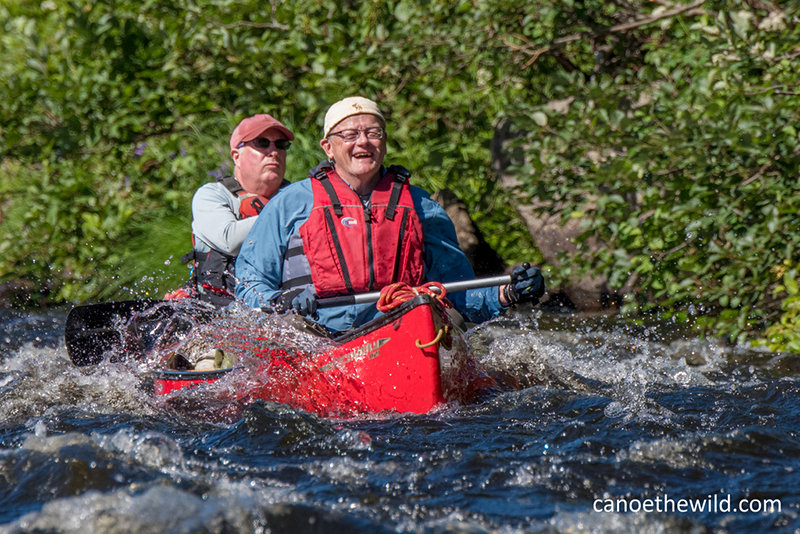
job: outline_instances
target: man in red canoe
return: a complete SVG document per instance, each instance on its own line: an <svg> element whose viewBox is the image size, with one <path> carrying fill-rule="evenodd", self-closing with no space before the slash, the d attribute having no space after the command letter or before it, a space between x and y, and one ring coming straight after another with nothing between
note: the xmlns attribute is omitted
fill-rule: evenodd
<svg viewBox="0 0 800 534"><path fill-rule="evenodd" d="M316 315L316 298L376 291L397 281L417 286L429 281L448 282L473 279L474 273L468 260L459 247L454 226L442 207L423 190L409 184L410 172L397 165L384 167L387 134L384 117L376 103L363 97L348 97L331 106L325 117L321 146L328 158L311 171L308 179L290 185L262 211L242 247L236 265L237 278L236 296L252 307L280 310L293 309L301 315ZM448 297L469 322L480 322L502 314L510 305L522 302L537 302L544 292L544 280L538 267L516 269L510 285L449 293ZM319 309L317 321L336 332L365 324L378 314L375 303Z"/></svg>
<svg viewBox="0 0 800 534"><path fill-rule="evenodd" d="M268 114L259 114L242 120L232 133L230 140L230 152L234 165L233 175L224 176L199 188L192 201L193 220L192 224L194 247L193 251L183 257L184 263L195 259L193 280L189 282L190 290L194 289L198 298L219 306L225 306L234 300L233 294L235 285L234 270L236 257L248 233L256 221L256 217L271 198L291 182L284 179L287 151L294 137L293 133L280 122ZM185 291L179 296L177 291L165 298L189 296Z"/></svg>

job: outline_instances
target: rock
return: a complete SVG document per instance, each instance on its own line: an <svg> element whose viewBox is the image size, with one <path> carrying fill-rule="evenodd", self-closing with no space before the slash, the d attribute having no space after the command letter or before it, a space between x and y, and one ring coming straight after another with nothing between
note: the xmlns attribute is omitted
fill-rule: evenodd
<svg viewBox="0 0 800 534"><path fill-rule="evenodd" d="M542 203L534 198L527 203L518 205L517 210L530 232L537 246L547 262L558 268L560 263L557 257L559 253L576 254L577 248L574 239L581 233L579 220L571 219L566 225L562 225L560 215L541 215L534 210ZM562 287L549 287L548 292L553 299L571 304L577 311L599 311L617 305L621 302L623 294L610 289L606 275L594 277L586 277L580 280L575 280ZM501 185L508 190L518 186L521 182L507 170L512 164L520 162L523 156L519 148L513 151L506 148L506 142L522 135L522 132L512 132L509 123L505 122L497 126L491 146L493 168L497 172ZM592 251L598 250L601 244L589 239L588 245Z"/></svg>
<svg viewBox="0 0 800 534"><path fill-rule="evenodd" d="M33 284L27 281L12 281L8 282L0 283L0 308L8 308L19 304L33 293Z"/></svg>
<svg viewBox="0 0 800 534"><path fill-rule="evenodd" d="M469 260L477 277L495 276L505 272L505 262L497 253L484 239L480 231L470 216L467 206L452 191L445 189L437 192L430 197L440 204L454 223L459 244Z"/></svg>

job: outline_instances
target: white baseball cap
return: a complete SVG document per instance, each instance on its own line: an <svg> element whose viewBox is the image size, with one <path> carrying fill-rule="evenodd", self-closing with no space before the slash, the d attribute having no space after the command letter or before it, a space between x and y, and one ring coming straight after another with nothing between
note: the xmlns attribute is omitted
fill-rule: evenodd
<svg viewBox="0 0 800 534"><path fill-rule="evenodd" d="M370 114L379 117L382 123L385 124L385 118L374 101L358 96L346 98L332 105L326 113L324 123L324 133L323 137L327 137L332 129L343 120L351 116L362 114Z"/></svg>

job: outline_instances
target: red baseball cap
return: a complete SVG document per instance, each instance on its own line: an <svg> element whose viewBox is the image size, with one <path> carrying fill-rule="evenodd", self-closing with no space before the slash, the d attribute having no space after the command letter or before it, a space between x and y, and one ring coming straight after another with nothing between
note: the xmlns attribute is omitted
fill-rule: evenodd
<svg viewBox="0 0 800 534"><path fill-rule="evenodd" d="M234 149L238 147L240 143L247 142L257 138L265 131L274 128L280 131L287 136L288 140L294 140L294 136L292 132L276 119L267 114L260 114L247 118L243 119L233 131L230 141L230 148Z"/></svg>

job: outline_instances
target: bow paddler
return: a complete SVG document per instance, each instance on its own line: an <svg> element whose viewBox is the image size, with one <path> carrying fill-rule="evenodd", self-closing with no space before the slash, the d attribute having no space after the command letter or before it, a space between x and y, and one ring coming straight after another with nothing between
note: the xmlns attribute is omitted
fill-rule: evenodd
<svg viewBox="0 0 800 534"><path fill-rule="evenodd" d="M332 105L326 113L320 145L328 158L310 171L308 179L292 184L266 206L259 216L241 249L236 265L237 276L236 295L253 308L292 309L302 315L315 315L317 298L375 291L399 281L415 287L427 281L449 282L474 279L474 272L466 256L459 247L454 226L442 207L423 190L410 184L410 172L399 165L383 166L387 150L387 131L384 116L374 101L361 97L348 97ZM468 321L477 323L502 314L511 304L537 300L544 292L544 281L538 267L517 268L511 285L449 293L448 297ZM319 309L317 321L335 332L365 324L378 314L375 303Z"/></svg>
<svg viewBox="0 0 800 534"><path fill-rule="evenodd" d="M294 137L293 133L275 118L267 114L259 114L243 119L233 131L229 143L234 175L221 176L214 182L203 185L195 194L192 203L193 220L192 225L194 249L183 258L185 263L194 259L194 275L188 286L189 292L179 290L167 295L168 299L191 294L218 306L225 306L234 300L235 276L235 262L246 236L256 221L256 217L267 203L284 187L290 184L285 178L287 152Z"/></svg>

